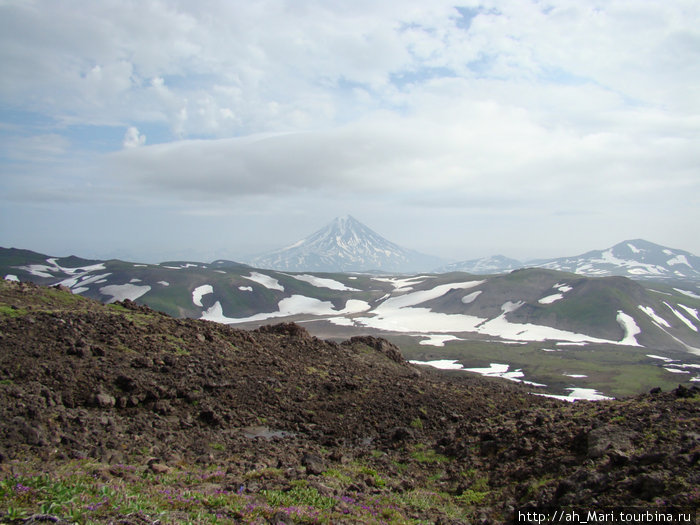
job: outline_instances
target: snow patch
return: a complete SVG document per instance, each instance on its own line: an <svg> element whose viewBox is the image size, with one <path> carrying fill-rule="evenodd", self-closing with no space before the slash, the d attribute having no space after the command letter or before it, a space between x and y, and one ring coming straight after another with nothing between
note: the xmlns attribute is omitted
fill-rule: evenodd
<svg viewBox="0 0 700 525"><path fill-rule="evenodd" d="M666 302L663 303L685 324L692 330L696 332L698 332L698 328L688 319L680 312L674 308Z"/></svg>
<svg viewBox="0 0 700 525"><path fill-rule="evenodd" d="M253 288L250 286L239 286L238 289L242 291L246 291L251 292L253 291Z"/></svg>
<svg viewBox="0 0 700 525"><path fill-rule="evenodd" d="M550 304L562 299L563 299L563 294L559 293L551 295L542 298L537 301L541 304Z"/></svg>
<svg viewBox="0 0 700 525"><path fill-rule="evenodd" d="M595 389L572 387L565 389L571 392L565 396L561 395L534 393L534 395L558 399L570 402L581 400L595 401L600 400L609 400L614 398L603 395Z"/></svg>
<svg viewBox="0 0 700 525"><path fill-rule="evenodd" d="M464 304L469 304L473 303L476 299L482 292L481 290L478 290L467 295L462 298L461 301Z"/></svg>
<svg viewBox="0 0 700 525"><path fill-rule="evenodd" d="M685 265L692 268L685 255L677 255L671 259L670 258L667 262L668 265Z"/></svg>
<svg viewBox="0 0 700 525"><path fill-rule="evenodd" d="M641 346L637 341L635 337L637 334L641 333L641 329L637 325L633 317L625 313L621 310L618 310L616 319L618 323L622 327L625 334L623 338L619 343L623 345L634 346Z"/></svg>
<svg viewBox="0 0 700 525"><path fill-rule="evenodd" d="M169 282L165 281L158 281L157 285L158 284L161 284L163 286L169 286L170 284Z"/></svg>
<svg viewBox="0 0 700 525"><path fill-rule="evenodd" d="M280 284L278 280L268 275L263 274L258 272L251 272L250 276L242 276L242 277L253 281L269 289L274 290L284 291L284 287Z"/></svg>
<svg viewBox="0 0 700 525"><path fill-rule="evenodd" d="M403 290L412 290L414 285L419 284L423 282L429 278L433 278L433 276L414 276L416 277L404 278L395 278L377 277L373 277L373 280L388 283L393 285L396 291Z"/></svg>
<svg viewBox="0 0 700 525"><path fill-rule="evenodd" d="M8 274L3 278L8 281L20 282L19 278L15 275L12 274Z"/></svg>
<svg viewBox="0 0 700 525"><path fill-rule="evenodd" d="M700 299L700 295L697 294L693 292L676 288L674 288L674 290L689 297L696 299Z"/></svg>
<svg viewBox="0 0 700 525"><path fill-rule="evenodd" d="M689 374L690 372L691 371L677 369L673 368L663 367L664 369L665 370L671 373L682 374Z"/></svg>
<svg viewBox="0 0 700 525"><path fill-rule="evenodd" d="M219 301L202 313L201 319L227 324L259 321L274 318L305 314L314 315L347 315L361 312L371 307L367 302L359 300L348 300L344 309L335 310L332 303L300 295L293 295L278 302L278 312L265 312L244 318L230 318L225 316Z"/></svg>
<svg viewBox="0 0 700 525"><path fill-rule="evenodd" d="M111 303L128 299L134 301L151 290L151 286L146 285L140 286L129 283L121 285L110 285L100 288L99 292L104 295L113 297L106 303Z"/></svg>
<svg viewBox="0 0 700 525"><path fill-rule="evenodd" d="M204 295L212 294L214 291L212 285L208 284L199 286L192 291L192 301L196 306L203 307L201 300Z"/></svg>
<svg viewBox="0 0 700 525"><path fill-rule="evenodd" d="M650 307L639 305L639 309L641 310L654 320L655 322L668 328L671 328L670 324L667 321L656 314L652 307Z"/></svg>
<svg viewBox="0 0 700 525"><path fill-rule="evenodd" d="M429 334L426 338L419 341L419 344L429 346L444 347L445 343L449 341L458 340L463 340L453 335L445 334Z"/></svg>
<svg viewBox="0 0 700 525"><path fill-rule="evenodd" d="M323 278L311 275L306 274L302 275L294 275L293 277L317 287L326 288L333 290L346 291L361 291L357 289L349 287L339 281L327 278Z"/></svg>
<svg viewBox="0 0 700 525"><path fill-rule="evenodd" d="M695 318L696 320L700 321L699 313L697 309L694 309L687 306L679 303L678 306L682 308L689 314Z"/></svg>
<svg viewBox="0 0 700 525"><path fill-rule="evenodd" d="M587 378L588 376L584 374L572 374L564 373L563 375L567 377L576 378Z"/></svg>
<svg viewBox="0 0 700 525"><path fill-rule="evenodd" d="M426 366L430 366L438 369L445 370L462 370L464 369L463 365L458 363L457 360L440 360L424 361L410 360L409 363L417 365Z"/></svg>

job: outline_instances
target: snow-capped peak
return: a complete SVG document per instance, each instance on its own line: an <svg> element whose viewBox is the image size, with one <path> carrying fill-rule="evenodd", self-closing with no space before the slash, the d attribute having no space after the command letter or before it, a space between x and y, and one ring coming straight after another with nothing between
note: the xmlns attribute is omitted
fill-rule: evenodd
<svg viewBox="0 0 700 525"><path fill-rule="evenodd" d="M350 215L335 218L323 228L303 239L285 248L255 258L251 263L259 267L290 271L368 271L372 270L387 271L420 271L436 266L436 258L426 256L400 246L387 240Z"/></svg>

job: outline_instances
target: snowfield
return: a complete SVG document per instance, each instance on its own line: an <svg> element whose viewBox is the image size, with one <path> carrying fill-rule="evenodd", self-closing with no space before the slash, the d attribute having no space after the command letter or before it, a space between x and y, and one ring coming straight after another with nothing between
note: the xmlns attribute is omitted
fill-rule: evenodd
<svg viewBox="0 0 700 525"><path fill-rule="evenodd" d="M259 321L275 318L306 314L324 316L350 315L368 310L370 306L367 302L359 300L348 300L344 308L340 310L335 310L332 303L300 295L293 295L278 302L278 311L274 312L261 313L245 318L231 318L224 316L222 307L219 301L202 313L201 319L223 323L230 324Z"/></svg>
<svg viewBox="0 0 700 525"><path fill-rule="evenodd" d="M151 290L151 286L146 285L141 286L128 283L121 285L111 285L105 286L99 289L100 293L107 296L111 296L111 299L106 302L111 303L128 299L134 301Z"/></svg>
<svg viewBox="0 0 700 525"><path fill-rule="evenodd" d="M270 276L256 272L251 272L250 276L241 276L255 282L269 289L274 290L285 291L284 287L280 284L278 280Z"/></svg>
<svg viewBox="0 0 700 525"><path fill-rule="evenodd" d="M303 275L295 275L291 276L298 280L309 283L316 287L327 288L332 290L345 291L361 291L358 289L349 287L338 281L328 278L317 277L312 275L305 274Z"/></svg>
<svg viewBox="0 0 700 525"><path fill-rule="evenodd" d="M203 307L201 300L204 295L213 294L214 290L212 285L206 284L200 286L196 288L192 291L192 300L195 306Z"/></svg>
<svg viewBox="0 0 700 525"><path fill-rule="evenodd" d="M645 313L650 317L657 323L668 328L671 328L670 324L664 319L656 314L653 308L639 305L639 309Z"/></svg>
<svg viewBox="0 0 700 525"><path fill-rule="evenodd" d="M633 346L641 346L636 340L635 336L641 332L641 330L637 325L634 318L620 310L619 310L617 314L616 320L623 328L625 335L619 344Z"/></svg>

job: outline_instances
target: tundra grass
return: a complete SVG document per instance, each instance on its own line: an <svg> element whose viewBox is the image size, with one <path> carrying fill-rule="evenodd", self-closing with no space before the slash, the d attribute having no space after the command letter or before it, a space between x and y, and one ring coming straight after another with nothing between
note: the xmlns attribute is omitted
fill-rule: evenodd
<svg viewBox="0 0 700 525"><path fill-rule="evenodd" d="M0 482L0 523L12 523L36 514L57 516L77 524L108 523L126 519L157 521L162 524L188 523L213 524L237 522L250 523L266 523L281 513L290 517L297 523L336 523L340 521L367 523L417 524L425 522L415 516L417 512L442 515L452 519L466 519L473 514L475 505L485 503L490 496L486 485L475 485L465 492L451 493L436 485L441 475L427 477L423 483L406 491L392 491L389 486L396 486L401 482L390 472L379 472L368 463L360 460L327 471L320 477L321 485L314 485L304 479L285 480L280 470L275 477L280 487L257 490L253 487L262 476L235 477L216 466L205 468L181 464L157 475L144 465L107 465L90 460L70 460L47 467L36 461L12 461L6 464ZM436 461L434 455L428 455L428 461L415 464L422 471L438 466L444 460ZM358 480L370 480L375 489L363 492L352 489ZM320 488L331 484L335 489L332 493L321 493Z"/></svg>

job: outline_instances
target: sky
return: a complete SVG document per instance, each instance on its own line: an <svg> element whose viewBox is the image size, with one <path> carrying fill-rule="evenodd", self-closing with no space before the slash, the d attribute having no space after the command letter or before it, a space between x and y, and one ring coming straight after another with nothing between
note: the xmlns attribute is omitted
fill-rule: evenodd
<svg viewBox="0 0 700 525"><path fill-rule="evenodd" d="M249 256L288 245L322 228L337 216L350 214L397 245L456 261L501 254L522 260L575 255L637 237L700 255L700 3L695 0L199 0L0 0L0 246L23 248L49 254L155 262L177 259L208 261L221 258L243 261Z"/></svg>

